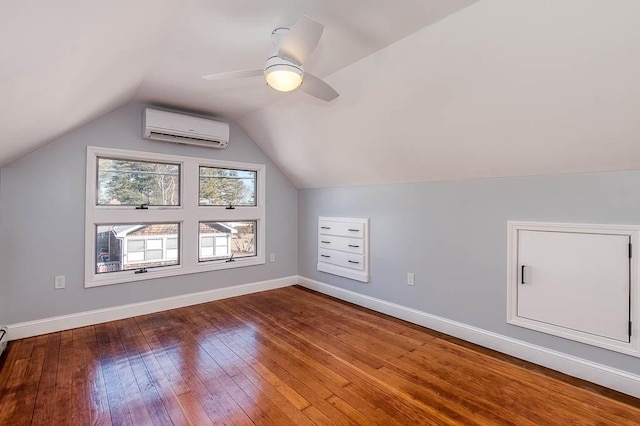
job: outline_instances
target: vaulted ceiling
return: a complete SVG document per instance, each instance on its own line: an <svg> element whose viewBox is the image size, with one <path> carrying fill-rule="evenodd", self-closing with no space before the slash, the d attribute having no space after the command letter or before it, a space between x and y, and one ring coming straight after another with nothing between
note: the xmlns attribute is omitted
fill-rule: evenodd
<svg viewBox="0 0 640 426"><path fill-rule="evenodd" d="M640 2L596 0L407 0L392 2L388 0L96 0L59 0L55 2L25 0L3 5L0 22L0 166L131 100L152 102L236 120L299 188L354 185L640 168L640 25ZM231 81L207 81L200 78L204 74L261 67L272 49L270 34L275 27L289 25L304 13L325 24L324 37L305 68L329 82L342 96L328 104L298 92L283 94L269 89L260 77Z"/></svg>

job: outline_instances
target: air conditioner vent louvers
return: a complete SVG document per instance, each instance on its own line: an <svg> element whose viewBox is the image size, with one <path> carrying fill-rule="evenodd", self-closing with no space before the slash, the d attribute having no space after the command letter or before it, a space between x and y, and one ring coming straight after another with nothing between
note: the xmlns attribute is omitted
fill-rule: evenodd
<svg viewBox="0 0 640 426"><path fill-rule="evenodd" d="M159 132L150 132L149 139L171 142L191 144L196 144L198 145L203 144L204 146L213 145L221 145L221 142L217 141L212 141L207 139L203 139L196 137L180 136L176 136L171 134Z"/></svg>

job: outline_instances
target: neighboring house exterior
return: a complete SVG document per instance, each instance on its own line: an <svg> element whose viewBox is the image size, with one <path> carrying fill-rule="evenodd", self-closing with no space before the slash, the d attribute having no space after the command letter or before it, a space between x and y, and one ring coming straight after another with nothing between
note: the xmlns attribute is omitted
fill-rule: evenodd
<svg viewBox="0 0 640 426"><path fill-rule="evenodd" d="M173 224L147 224L143 225L122 225L112 226L97 234L97 254L96 271L101 273L169 265L178 263L179 258L177 226ZM199 236L199 260L213 260L231 256L232 236L239 231L216 221L215 223L200 223Z"/></svg>

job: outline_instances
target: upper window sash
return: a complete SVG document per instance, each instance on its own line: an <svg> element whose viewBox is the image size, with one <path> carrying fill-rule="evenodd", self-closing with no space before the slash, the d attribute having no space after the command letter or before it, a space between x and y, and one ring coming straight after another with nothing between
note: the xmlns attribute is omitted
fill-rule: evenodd
<svg viewBox="0 0 640 426"><path fill-rule="evenodd" d="M158 161L134 160L127 158L114 158L100 156L96 158L96 206L114 206L137 207L142 208L152 206L179 206L181 202L180 182L181 182L181 163L167 163Z"/></svg>
<svg viewBox="0 0 640 426"><path fill-rule="evenodd" d="M236 206L244 207L257 205L257 178L258 172L255 170L246 170L230 168L203 166L199 166L199 205L209 207L218 207L222 206L232 208Z"/></svg>

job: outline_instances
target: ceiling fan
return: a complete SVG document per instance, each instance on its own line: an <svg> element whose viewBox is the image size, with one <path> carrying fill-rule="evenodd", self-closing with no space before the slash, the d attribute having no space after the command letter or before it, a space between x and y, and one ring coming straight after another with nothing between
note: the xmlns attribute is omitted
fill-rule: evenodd
<svg viewBox="0 0 640 426"><path fill-rule="evenodd" d="M318 22L304 15L290 28L276 28L271 35L273 44L276 50L267 60L263 69L256 69L226 72L202 76L205 80L217 80L234 79L259 76L263 75L268 85L276 90L286 92L299 88L309 94L324 101L330 101L340 96L335 90L321 79L303 70L303 65L315 49L321 37L324 26Z"/></svg>

